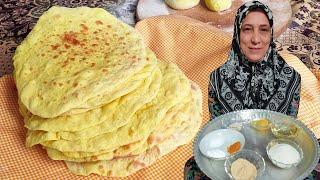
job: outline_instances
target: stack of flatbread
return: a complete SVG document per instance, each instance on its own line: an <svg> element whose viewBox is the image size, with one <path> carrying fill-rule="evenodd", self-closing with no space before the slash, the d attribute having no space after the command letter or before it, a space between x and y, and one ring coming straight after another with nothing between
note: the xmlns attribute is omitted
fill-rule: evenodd
<svg viewBox="0 0 320 180"><path fill-rule="evenodd" d="M83 7L76 8L52 7L42 15L34 28L18 48L14 56L14 77L18 91L20 111L24 118L25 126L28 130L26 140L27 148L38 144L42 145L51 159L56 160L64 160L71 172L80 175L88 175L92 173L113 177L120 177L127 176L151 164L161 157L171 152L179 146L190 142L196 134L201 124L202 104L202 98L201 91L198 85L188 79L185 75L175 64L159 61L151 50L146 47L140 34L133 28L121 22L103 9Z"/></svg>

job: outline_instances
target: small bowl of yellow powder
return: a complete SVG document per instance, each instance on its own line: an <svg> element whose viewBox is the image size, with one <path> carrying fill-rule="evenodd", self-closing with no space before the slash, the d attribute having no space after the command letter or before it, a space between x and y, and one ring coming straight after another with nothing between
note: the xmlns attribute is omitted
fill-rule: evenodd
<svg viewBox="0 0 320 180"><path fill-rule="evenodd" d="M234 180L251 180L260 179L260 178L263 174L265 170L265 162L263 157L257 152L252 150L244 149L229 157L225 160L224 166L225 170L229 177Z"/></svg>

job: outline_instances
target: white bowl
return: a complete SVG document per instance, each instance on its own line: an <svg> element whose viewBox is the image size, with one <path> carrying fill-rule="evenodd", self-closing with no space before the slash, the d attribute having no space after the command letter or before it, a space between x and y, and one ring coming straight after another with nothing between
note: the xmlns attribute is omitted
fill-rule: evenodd
<svg viewBox="0 0 320 180"><path fill-rule="evenodd" d="M298 144L291 140L287 139L275 139L271 141L270 141L267 146L266 149L268 157L274 165L278 166L278 167L286 169L297 166L301 161L303 158L303 152L301 148ZM283 151L283 154L277 154L273 156L272 155L270 151L272 147L273 147L279 144L283 144L287 146L288 145L295 149L296 151L293 150L293 152L298 154L300 159L286 158L285 157L289 155L289 150ZM280 158L284 158L289 160L288 162L283 162L285 161ZM277 156L278 158L274 157Z"/></svg>
<svg viewBox="0 0 320 180"><path fill-rule="evenodd" d="M256 175L255 179L261 179L262 175L264 174L265 168L266 167L264 158L257 152L252 150L246 149L244 149L227 158L224 164L225 170L229 177L233 180L234 180L231 173L231 166L233 162L240 158L244 159L248 161L253 164L256 168L257 172L257 177Z"/></svg>
<svg viewBox="0 0 320 180"><path fill-rule="evenodd" d="M228 147L233 144L237 142L240 142L240 147L239 151L244 147L245 143L245 139L243 135L239 131L232 129L220 129L211 132L205 135L200 141L199 146L200 152L204 155L209 158L216 159L220 159L222 160L231 155L233 155L228 152Z"/></svg>

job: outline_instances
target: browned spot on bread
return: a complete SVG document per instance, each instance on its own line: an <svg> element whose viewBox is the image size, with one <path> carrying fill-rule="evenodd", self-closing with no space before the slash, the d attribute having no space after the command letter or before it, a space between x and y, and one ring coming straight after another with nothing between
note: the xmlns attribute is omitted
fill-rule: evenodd
<svg viewBox="0 0 320 180"><path fill-rule="evenodd" d="M131 129L130 128L128 133L130 137L131 136L133 135L133 130Z"/></svg>
<svg viewBox="0 0 320 180"><path fill-rule="evenodd" d="M80 24L80 26L81 26L83 31L88 31L88 27L84 24Z"/></svg>
<svg viewBox="0 0 320 180"><path fill-rule="evenodd" d="M87 55L92 53L94 51L91 49L87 50L83 53L87 54Z"/></svg>
<svg viewBox="0 0 320 180"><path fill-rule="evenodd" d="M63 64L61 67L63 68L67 66L67 64Z"/></svg>
<svg viewBox="0 0 320 180"><path fill-rule="evenodd" d="M71 31L69 32L64 33L63 37L62 38L63 41L73 45L78 45L81 43L79 42L81 41L77 40L76 35L76 33L75 33Z"/></svg>
<svg viewBox="0 0 320 180"><path fill-rule="evenodd" d="M104 23L102 21L98 20L96 22L97 25L102 25Z"/></svg>
<svg viewBox="0 0 320 180"><path fill-rule="evenodd" d="M56 50L60 45L58 44L54 44L56 45L51 45L52 50Z"/></svg>
<svg viewBox="0 0 320 180"><path fill-rule="evenodd" d="M162 140L162 138L155 136L149 136L147 141L149 145L150 144L159 144Z"/></svg>
<svg viewBox="0 0 320 180"><path fill-rule="evenodd" d="M146 164L137 160L133 162L133 166L140 169L141 168L145 168L146 166Z"/></svg>
<svg viewBox="0 0 320 180"><path fill-rule="evenodd" d="M72 96L74 96L78 98L79 96L78 92L74 92L73 91Z"/></svg>
<svg viewBox="0 0 320 180"><path fill-rule="evenodd" d="M70 45L66 44L64 44L64 47L67 49L71 48L70 47Z"/></svg>
<svg viewBox="0 0 320 180"><path fill-rule="evenodd" d="M195 90L196 88L197 87L193 84L191 84L191 89Z"/></svg>
<svg viewBox="0 0 320 180"><path fill-rule="evenodd" d="M131 149L130 148L130 144L129 144L122 146L125 150Z"/></svg>
<svg viewBox="0 0 320 180"><path fill-rule="evenodd" d="M66 59L63 63L63 65L65 65L69 64L69 61L67 60Z"/></svg>
<svg viewBox="0 0 320 180"><path fill-rule="evenodd" d="M97 156L92 156L90 159L93 161L97 160L98 159Z"/></svg>
<svg viewBox="0 0 320 180"><path fill-rule="evenodd" d="M74 83L73 86L74 87L78 86L78 83Z"/></svg>
<svg viewBox="0 0 320 180"><path fill-rule="evenodd" d="M158 146L154 146L152 149L157 152L156 153L156 154L160 154L161 152L159 147Z"/></svg>

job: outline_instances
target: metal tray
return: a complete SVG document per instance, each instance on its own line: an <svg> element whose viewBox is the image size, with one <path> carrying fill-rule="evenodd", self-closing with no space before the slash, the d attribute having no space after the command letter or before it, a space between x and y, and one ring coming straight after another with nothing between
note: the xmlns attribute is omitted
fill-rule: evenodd
<svg viewBox="0 0 320 180"><path fill-rule="evenodd" d="M201 153L198 146L201 139L208 133L214 130L224 128L229 128L229 125L235 123L243 125L240 131L245 137L246 141L244 148L254 150L261 154L265 160L266 164L266 169L262 178L266 180L285 180L302 179L308 176L317 165L319 158L319 144L313 132L305 125L300 121L284 114L272 111L252 109L253 110L246 110L236 111L222 115L208 122L198 134L194 142L193 149L194 158L200 169L210 178L216 180L222 180L229 179L224 169L224 160L214 160L208 158ZM265 118L266 118L272 123L284 121L292 121L298 128L298 135L292 139L300 145L304 153L304 157L298 166L288 169L282 169L273 165L266 153L266 147L268 142L275 138L270 129L265 131L258 131L252 127L251 128L250 121Z"/></svg>

